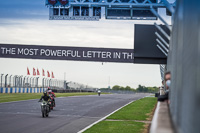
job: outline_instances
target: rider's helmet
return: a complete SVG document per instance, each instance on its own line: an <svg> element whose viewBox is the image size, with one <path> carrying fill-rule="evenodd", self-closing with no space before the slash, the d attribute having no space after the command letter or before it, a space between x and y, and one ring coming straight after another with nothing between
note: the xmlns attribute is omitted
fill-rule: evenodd
<svg viewBox="0 0 200 133"><path fill-rule="evenodd" d="M44 94L45 97L47 94L46 90L43 94Z"/></svg>
<svg viewBox="0 0 200 133"><path fill-rule="evenodd" d="M53 92L50 90L49 89L48 94L51 94Z"/></svg>
<svg viewBox="0 0 200 133"><path fill-rule="evenodd" d="M47 90L50 90L50 88L49 86Z"/></svg>

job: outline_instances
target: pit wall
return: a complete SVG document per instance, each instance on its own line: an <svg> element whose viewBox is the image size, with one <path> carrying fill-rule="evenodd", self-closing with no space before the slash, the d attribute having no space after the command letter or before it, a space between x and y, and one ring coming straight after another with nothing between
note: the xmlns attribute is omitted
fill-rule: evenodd
<svg viewBox="0 0 200 133"><path fill-rule="evenodd" d="M48 89L46 88L0 88L0 93L42 93Z"/></svg>

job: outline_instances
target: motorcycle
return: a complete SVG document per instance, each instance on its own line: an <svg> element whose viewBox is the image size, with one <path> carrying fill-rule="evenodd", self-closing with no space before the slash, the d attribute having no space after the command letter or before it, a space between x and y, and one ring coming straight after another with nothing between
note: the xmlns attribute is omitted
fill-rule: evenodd
<svg viewBox="0 0 200 133"><path fill-rule="evenodd" d="M41 102L41 107L42 117L48 117L49 116L50 108L49 103L45 101L38 101Z"/></svg>
<svg viewBox="0 0 200 133"><path fill-rule="evenodd" d="M56 98L52 95L50 95L50 102L49 102L51 110L53 110L53 107L55 107L55 99L53 98Z"/></svg>
<svg viewBox="0 0 200 133"><path fill-rule="evenodd" d="M49 106L50 104L50 108L52 111L54 106L53 103L54 105L53 99L54 98L50 97Z"/></svg>
<svg viewBox="0 0 200 133"><path fill-rule="evenodd" d="M101 92L98 92L98 96L100 96Z"/></svg>

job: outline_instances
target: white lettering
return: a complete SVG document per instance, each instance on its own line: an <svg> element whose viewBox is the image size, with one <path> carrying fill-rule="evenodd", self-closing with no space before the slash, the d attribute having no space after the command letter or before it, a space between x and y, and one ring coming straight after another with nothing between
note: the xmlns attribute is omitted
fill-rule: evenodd
<svg viewBox="0 0 200 133"><path fill-rule="evenodd" d="M68 57L70 53L71 55L71 50L67 50L67 57Z"/></svg>
<svg viewBox="0 0 200 133"><path fill-rule="evenodd" d="M66 56L66 50L62 50L62 56Z"/></svg>
<svg viewBox="0 0 200 133"><path fill-rule="evenodd" d="M24 51L24 55L28 55L29 53L29 49L25 48Z"/></svg>
<svg viewBox="0 0 200 133"><path fill-rule="evenodd" d="M108 57L111 58L111 52L107 52L107 59Z"/></svg>
<svg viewBox="0 0 200 133"><path fill-rule="evenodd" d="M120 59L121 57L121 53L116 52L116 54L115 52L116 58Z"/></svg>
<svg viewBox="0 0 200 133"><path fill-rule="evenodd" d="M4 50L7 48L1 47L2 51L2 54L4 54Z"/></svg>
<svg viewBox="0 0 200 133"><path fill-rule="evenodd" d="M18 47L18 54L22 54L23 56L23 47L20 52L20 49Z"/></svg>
<svg viewBox="0 0 200 133"><path fill-rule="evenodd" d="M106 52L102 52L102 58L106 58Z"/></svg>
<svg viewBox="0 0 200 133"><path fill-rule="evenodd" d="M82 57L79 55L79 51L75 51L77 52L77 57Z"/></svg>
<svg viewBox="0 0 200 133"><path fill-rule="evenodd" d="M16 50L15 52L16 48L12 48L11 53L11 54L15 54Z"/></svg>
<svg viewBox="0 0 200 133"><path fill-rule="evenodd" d="M41 49L40 51L40 55L46 54L45 53L45 49Z"/></svg>
<svg viewBox="0 0 200 133"><path fill-rule="evenodd" d="M52 50L51 51L51 56L56 56L57 52L57 49L56 51Z"/></svg>
<svg viewBox="0 0 200 133"><path fill-rule="evenodd" d="M32 49L35 51L35 55L37 55L37 53L38 49Z"/></svg>
<svg viewBox="0 0 200 133"><path fill-rule="evenodd" d="M122 52L123 56L124 54L124 59L130 59L128 58L133 59L133 53L130 53L130 54L126 52Z"/></svg>
<svg viewBox="0 0 200 133"><path fill-rule="evenodd" d="M57 50L57 56L63 56L61 54L61 50Z"/></svg>
<svg viewBox="0 0 200 133"><path fill-rule="evenodd" d="M45 55L48 56L50 56L51 53L49 49L46 49Z"/></svg>
<svg viewBox="0 0 200 133"><path fill-rule="evenodd" d="M1 47L2 51L2 54L15 54L15 48L9 48Z"/></svg>
<svg viewBox="0 0 200 133"><path fill-rule="evenodd" d="M92 57L92 51L87 51L87 57L90 58Z"/></svg>
<svg viewBox="0 0 200 133"><path fill-rule="evenodd" d="M85 51L83 51L83 57L88 57L85 55Z"/></svg>

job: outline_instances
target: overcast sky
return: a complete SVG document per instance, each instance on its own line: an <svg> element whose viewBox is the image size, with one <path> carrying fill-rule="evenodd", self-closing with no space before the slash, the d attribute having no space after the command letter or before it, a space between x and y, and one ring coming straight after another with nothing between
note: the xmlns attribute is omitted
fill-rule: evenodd
<svg viewBox="0 0 200 133"><path fill-rule="evenodd" d="M0 43L39 45L62 46L98 47L109 48L124 48L133 49L134 41L134 24L152 24L156 21L121 21L117 20L95 21L96 22L86 21L48 20L48 9L45 5L45 0L0 0ZM33 67L38 68L41 72L42 68L54 72L54 76L59 79L64 79L64 72L66 72L66 78L67 80L81 83L96 87L108 87L109 83L109 76L110 78L110 85L130 86L136 88L139 84L147 86L160 86L161 81L160 74L159 65L136 64L108 63L94 62L72 61L61 61L41 60L19 59L6 59L0 58L0 73L16 75L26 75L27 71L25 70L29 67L31 74ZM165 17L168 20L169 22L169 18Z"/></svg>

